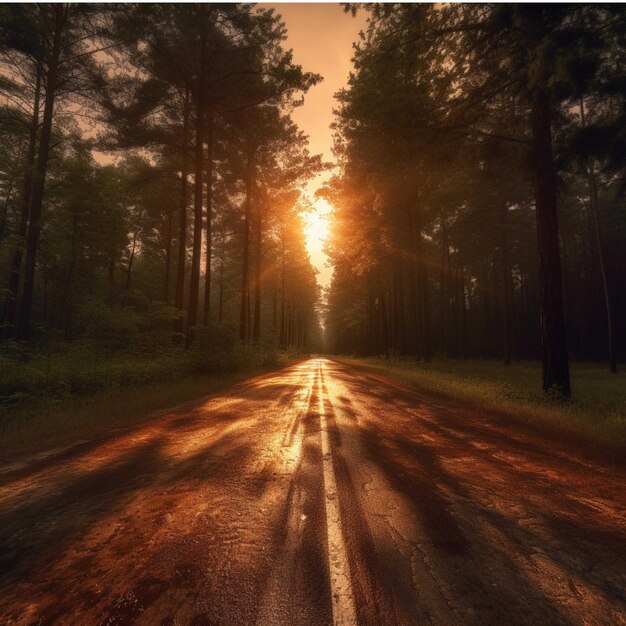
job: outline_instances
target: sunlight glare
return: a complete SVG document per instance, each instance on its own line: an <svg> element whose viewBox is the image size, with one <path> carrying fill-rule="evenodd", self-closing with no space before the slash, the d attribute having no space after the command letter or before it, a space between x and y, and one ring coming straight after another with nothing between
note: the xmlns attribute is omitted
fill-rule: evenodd
<svg viewBox="0 0 626 626"><path fill-rule="evenodd" d="M313 211L303 214L303 219L305 223L305 233L307 249L312 257L317 256L321 253L329 233L330 214L332 210L331 206L324 198L317 198L313 203Z"/></svg>

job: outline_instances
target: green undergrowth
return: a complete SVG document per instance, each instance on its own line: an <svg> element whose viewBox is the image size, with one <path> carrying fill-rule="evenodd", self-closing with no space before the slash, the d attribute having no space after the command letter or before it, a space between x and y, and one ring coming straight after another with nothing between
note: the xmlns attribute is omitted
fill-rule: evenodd
<svg viewBox="0 0 626 626"><path fill-rule="evenodd" d="M78 343L49 353L40 351L29 354L18 347L6 348L0 354L0 462L41 450L63 445L138 423L156 411L216 392L252 375L281 368L294 362L302 356L291 352L279 352L274 349L239 345L220 349L219 345L208 349L185 350L177 348L97 354L91 345Z"/></svg>
<svg viewBox="0 0 626 626"><path fill-rule="evenodd" d="M431 392L469 402L478 407L490 410L496 415L521 423L533 423L557 434L568 434L576 439L615 449L617 453L626 452L626 372L612 374L600 364L574 363L571 368L573 396L569 401L556 400L543 394L540 389L541 365L535 362L514 363L508 367L497 361L436 359L427 364L408 359L379 357L364 359L343 358L339 360L385 376L425 392Z"/></svg>

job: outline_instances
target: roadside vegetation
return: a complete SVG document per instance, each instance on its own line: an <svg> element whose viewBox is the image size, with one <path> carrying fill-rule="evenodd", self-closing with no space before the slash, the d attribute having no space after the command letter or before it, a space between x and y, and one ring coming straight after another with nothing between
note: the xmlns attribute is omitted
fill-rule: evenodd
<svg viewBox="0 0 626 626"><path fill-rule="evenodd" d="M209 350L200 341L197 350L187 350L174 346L159 349L140 349L103 353L90 341L82 341L69 346L62 345L50 346L47 352L36 351L31 354L18 344L5 344L0 354L0 458L6 459L75 442L83 438L97 436L144 421L155 412L214 393L252 375L286 366L302 355L296 350L280 351L272 347L241 345L238 341Z"/></svg>
<svg viewBox="0 0 626 626"><path fill-rule="evenodd" d="M376 357L364 359L343 358L339 360L387 377L422 391L438 394L471 403L502 418L535 426L608 448L626 449L626 376L624 372L612 374L598 363L573 363L571 374L577 391L569 401L563 401L556 397L547 396L538 389L536 382L541 370L540 362L513 362L510 367L502 367L501 362L493 360L465 360L437 359L430 363L417 362L413 359Z"/></svg>

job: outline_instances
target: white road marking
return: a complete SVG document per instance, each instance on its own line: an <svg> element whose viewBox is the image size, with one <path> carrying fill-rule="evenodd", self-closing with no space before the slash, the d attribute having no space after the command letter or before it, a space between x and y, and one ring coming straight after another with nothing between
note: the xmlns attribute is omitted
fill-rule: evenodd
<svg viewBox="0 0 626 626"><path fill-rule="evenodd" d="M356 625L357 621L354 597L352 587L350 570L345 543L342 531L340 508L325 410L321 377L322 362L318 361L318 407L320 416L325 502L328 548L329 576L330 580L333 622L334 626L347 626Z"/></svg>

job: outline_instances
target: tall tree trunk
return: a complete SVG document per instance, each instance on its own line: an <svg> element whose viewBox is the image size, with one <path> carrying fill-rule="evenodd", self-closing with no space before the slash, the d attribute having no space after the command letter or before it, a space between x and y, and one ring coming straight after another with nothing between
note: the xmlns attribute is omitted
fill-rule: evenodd
<svg viewBox="0 0 626 626"><path fill-rule="evenodd" d="M591 211L593 216L594 232L596 243L604 296L606 312L607 330L607 342L610 371L617 374L617 359L615 347L613 320L613 312L612 301L606 268L605 254L600 229L598 211L599 213L597 179L595 173L593 163L588 167L588 178L590 189Z"/></svg>
<svg viewBox="0 0 626 626"><path fill-rule="evenodd" d="M410 323L407 332L407 352L414 356L418 361L421 357L422 339L422 318L420 286L421 280L421 261L419 245L416 241L420 234L419 217L419 209L407 203L406 212L406 234L409 256L407 265L408 273L408 311Z"/></svg>
<svg viewBox="0 0 626 626"><path fill-rule="evenodd" d="M484 335L483 340L483 356L491 356L491 350L492 312L489 272L489 259L487 258L482 266L483 270L482 288L483 294Z"/></svg>
<svg viewBox="0 0 626 626"><path fill-rule="evenodd" d="M504 344L504 365L511 365L513 334L513 301L512 303L513 291L508 232L508 207L506 202L502 202L500 208L500 245L502 269L503 308Z"/></svg>
<svg viewBox="0 0 626 626"><path fill-rule="evenodd" d="M255 268L254 297L255 303L253 323L253 342L257 345L260 341L260 336L261 332L260 327L261 291L261 281L262 273L261 269L262 251L262 233L263 205L265 201L265 194L260 190L258 195L256 204L255 237Z"/></svg>
<svg viewBox="0 0 626 626"><path fill-rule="evenodd" d="M461 311L461 353L463 358L467 358L468 354L468 339L467 316L466 296L465 273L463 266L459 273L459 283L460 291L459 295Z"/></svg>
<svg viewBox="0 0 626 626"><path fill-rule="evenodd" d="M366 319L363 330L363 348L365 356L371 356L373 353L375 343L374 320L374 307L373 298L370 285L367 283L367 293L365 301Z"/></svg>
<svg viewBox="0 0 626 626"><path fill-rule="evenodd" d="M281 302L280 325L280 333L279 344L282 350L286 348L285 335L285 298L286 296L285 289L285 227L283 223L281 226Z"/></svg>
<svg viewBox="0 0 626 626"><path fill-rule="evenodd" d="M422 261L421 284L421 291L422 297L421 301L422 305L423 335L422 347L423 357L426 363L430 363L432 356L431 327L430 294L429 291L428 268L426 263Z"/></svg>
<svg viewBox="0 0 626 626"><path fill-rule="evenodd" d="M70 242L70 262L65 277L65 283L61 299L59 321L59 326L64 327L66 323L66 313L68 310L68 302L76 264L77 256L77 236L78 214L78 210L74 207L72 223L72 230Z"/></svg>
<svg viewBox="0 0 626 626"><path fill-rule="evenodd" d="M180 315L177 325L178 331L183 333L186 328L184 310L185 271L187 251L187 207L188 185L188 158L189 136L190 101L190 86L186 84L183 111L183 127L181 169L181 182L179 206L178 257L176 284L175 303Z"/></svg>
<svg viewBox="0 0 626 626"><path fill-rule="evenodd" d="M449 249L448 245L447 224L447 216L444 208L442 206L440 221L441 222L442 248L440 271L440 288L439 299L440 308L439 312L440 348L441 353L445 355L446 351L446 334L445 330L446 318L445 314L446 304L445 294L446 282L446 268L447 256Z"/></svg>
<svg viewBox="0 0 626 626"><path fill-rule="evenodd" d="M419 329L419 340L421 355L426 363L431 361L431 329L430 308L428 284L428 271L427 264L424 257L424 251L422 233L422 216L419 208L416 217L415 247L418 264L418 293Z"/></svg>
<svg viewBox="0 0 626 626"><path fill-rule="evenodd" d="M617 358L615 348L613 321L613 312L612 301L606 268L604 249L601 236L599 222L599 211L597 178L593 161L585 169L590 191L590 205L593 221L595 239L598 252L598 258L603 288L606 312L607 330L607 343L610 371L617 374ZM581 120L582 127L586 128L586 118L585 113L584 102L581 98L580 106Z"/></svg>
<svg viewBox="0 0 626 626"><path fill-rule="evenodd" d="M455 359L459 357L459 318L458 303L459 305L458 291L459 273L456 268L454 271L454 276L451 293L453 302L452 305L453 333L453 354Z"/></svg>
<svg viewBox="0 0 626 626"><path fill-rule="evenodd" d="M250 339L252 324L252 319L251 296L251 292L249 288L247 296L247 310L248 314L247 319L247 332L248 342Z"/></svg>
<svg viewBox="0 0 626 626"><path fill-rule="evenodd" d="M173 222L173 212L171 208L168 211L168 215L166 229L166 244L165 267L165 274L163 288L164 303L169 304L170 298L171 267L171 252L172 244Z"/></svg>
<svg viewBox="0 0 626 626"><path fill-rule="evenodd" d="M224 263L223 258L220 263L219 293L218 312L218 324L221 324L223 319L223 298L224 276Z"/></svg>
<svg viewBox="0 0 626 626"><path fill-rule="evenodd" d="M517 326L517 343L519 347L518 352L518 358L522 358L526 357L528 353L525 348L528 326L526 316L526 312L528 308L527 303L528 298L527 291L526 280L523 270L520 274L520 295L519 300L520 304L519 317L519 322Z"/></svg>
<svg viewBox="0 0 626 626"><path fill-rule="evenodd" d="M4 200L3 204L2 213L2 217L0 221L0 242L3 238L6 225L7 216L13 193L15 182L17 175L15 172L12 172L8 181L7 180L8 186ZM21 155L22 154L18 154L18 159L21 160ZM19 152L21 153L21 146Z"/></svg>
<svg viewBox="0 0 626 626"><path fill-rule="evenodd" d="M115 258L112 253L109 257L108 270L107 272L108 276L108 286L109 300L109 304L112 304L113 300L114 286L115 264Z"/></svg>
<svg viewBox="0 0 626 626"><path fill-rule="evenodd" d="M213 158L213 137L214 115L211 109L208 114L207 141L206 184L206 231L205 282L203 317L203 325L208 327L210 315L211 279L211 258L212 236L212 208Z"/></svg>
<svg viewBox="0 0 626 626"><path fill-rule="evenodd" d="M193 341L195 335L198 311L201 255L202 251L203 194L204 151L205 83L206 35L204 29L201 35L200 42L196 105L194 190L194 226L190 283L188 321L186 336L186 345L189 346Z"/></svg>
<svg viewBox="0 0 626 626"><path fill-rule="evenodd" d="M449 318L448 327L451 331L452 339L453 343L452 350L454 353L457 349L457 336L456 325L454 289L454 279L453 275L449 241L447 223L444 235L445 243L444 249L445 255L445 262L447 281L446 279L447 292L445 300L445 306L449 313ZM449 343L448 339L448 349L447 353L450 352Z"/></svg>
<svg viewBox="0 0 626 626"><path fill-rule="evenodd" d="M389 337L390 339L389 344L390 352L397 352L397 338L398 334L397 330L396 299L396 274L394 270L390 278L389 289L389 313L388 317L389 321Z"/></svg>
<svg viewBox="0 0 626 626"><path fill-rule="evenodd" d="M596 333L601 325L601 317L605 317L606 307L602 312L598 304L602 297L600 283L597 279L597 274L601 274L597 246L595 242L595 226L593 212L590 201L585 212L587 224L587 230L583 233L585 256L585 265L587 269L587 283L585 291L586 307L585 306L587 339L587 358L598 359L603 357L603 350L599 349L600 339Z"/></svg>
<svg viewBox="0 0 626 626"><path fill-rule="evenodd" d="M37 138L39 125L39 114L42 78L40 68L36 68L36 81L32 115L29 130L29 140L26 157L26 164L24 176L20 217L18 228L18 242L12 254L8 289L9 293L3 313L2 321L7 322L6 335L15 335L16 309L23 256L23 251L27 234L33 183L33 172L35 164Z"/></svg>
<svg viewBox="0 0 626 626"><path fill-rule="evenodd" d="M277 302L278 296L277 291L278 290L274 289L273 298L273 310L272 325L272 329L274 337L274 341L276 340L277 320Z"/></svg>
<svg viewBox="0 0 626 626"><path fill-rule="evenodd" d="M133 232L133 237L129 259L127 267L125 289L127 292L130 288L132 270L136 248L137 232Z"/></svg>
<svg viewBox="0 0 626 626"><path fill-rule="evenodd" d="M288 346L287 347L288 339L288 311L289 313L288 305L285 305L285 309L283 314L283 318L280 331L281 335L281 341L280 345L282 350L286 350Z"/></svg>
<svg viewBox="0 0 626 626"><path fill-rule="evenodd" d="M397 307L396 312L398 320L397 326L398 328L398 349L401 354L406 354L406 334L405 311L404 288L403 282L404 278L399 266L396 272L397 282L397 289L396 293L397 297Z"/></svg>
<svg viewBox="0 0 626 626"><path fill-rule="evenodd" d="M242 275L240 315L240 340L245 343L248 339L249 289L249 267L250 223L252 197L255 184L255 172L254 151L250 150L248 154L245 179L246 195L244 206L243 234Z"/></svg>
<svg viewBox="0 0 626 626"><path fill-rule="evenodd" d="M23 288L19 312L17 335L19 339L28 340L30 335L30 325L32 313L36 261L41 228L41 216L50 147L55 98L57 85L62 33L65 27L68 9L66 5L59 4L52 7L54 14L54 28L52 36L52 45L45 82L45 100L40 141L38 150L36 170L33 186L29 217L29 224L26 239L26 253Z"/></svg>
<svg viewBox="0 0 626 626"><path fill-rule="evenodd" d="M386 292L383 290L381 298L381 330L383 353L388 354L390 345L389 330L388 318L387 311L387 301Z"/></svg>
<svg viewBox="0 0 626 626"><path fill-rule="evenodd" d="M48 274L47 270L44 266L43 275L43 318L48 326L52 324L51 315L49 318L49 308L48 301L49 303ZM50 335L48 332L48 346L49 342Z"/></svg>
<svg viewBox="0 0 626 626"><path fill-rule="evenodd" d="M542 89L536 89L533 95L531 112L534 165L536 180L535 195L540 278L540 310L543 370L542 375L542 386L544 391L555 389L561 395L568 398L571 394L569 367L564 320L561 270L558 227L556 180L552 148L551 108L548 96Z"/></svg>

